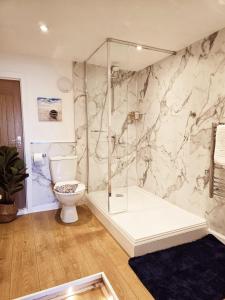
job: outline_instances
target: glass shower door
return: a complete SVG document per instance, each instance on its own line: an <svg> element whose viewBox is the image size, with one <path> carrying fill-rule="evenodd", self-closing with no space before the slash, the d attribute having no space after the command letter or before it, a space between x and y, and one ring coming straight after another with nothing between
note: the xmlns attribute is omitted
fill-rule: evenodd
<svg viewBox="0 0 225 300"><path fill-rule="evenodd" d="M126 212L128 208L128 186L136 184L136 125L134 120L137 102L137 87L136 72L130 66L130 62L133 57L133 47L108 40L99 48L94 53L86 62L85 74L86 82L87 135L88 169L88 191L95 194L94 198L98 205L110 213L117 213Z"/></svg>
<svg viewBox="0 0 225 300"><path fill-rule="evenodd" d="M96 194L93 198L98 202L95 204L102 208L106 211L108 211L108 108L107 87L108 89L107 80L107 49L105 43L86 63L86 73L85 71L87 100L86 104L87 112L87 125L88 143L87 147L88 157L88 192Z"/></svg>
<svg viewBox="0 0 225 300"><path fill-rule="evenodd" d="M154 63L154 59L158 60L161 49L140 45L130 42L113 39L106 39L90 56L86 61L85 75L86 89L87 131L88 191L95 194L93 198L104 208L104 211L111 213L118 213L125 212L133 205L135 201L128 193L133 189L129 186L136 186L139 181L142 185L144 181L145 173L138 182L138 155L143 128L147 125L141 120L145 120L145 107L144 102L145 94L148 90L148 86L145 74L147 69L148 74L147 79L152 75L151 68L146 69L147 65ZM149 50L153 50L157 52L157 57L151 54ZM167 54L161 52L162 58ZM169 53L166 49L164 52Z"/></svg>
<svg viewBox="0 0 225 300"><path fill-rule="evenodd" d="M110 89L108 97L109 99L109 112L110 116L109 120L110 136L109 145L110 151L109 166L110 170L109 175L109 186L111 190L109 194L109 213L120 213L128 211L128 194L129 172L131 172L131 166L136 154L129 146L129 141L131 132L129 114L131 97L136 93L136 86L132 77L136 73L129 70L130 51L130 47L126 45L122 45L114 42L109 42L108 49L109 62L108 73L108 85Z"/></svg>

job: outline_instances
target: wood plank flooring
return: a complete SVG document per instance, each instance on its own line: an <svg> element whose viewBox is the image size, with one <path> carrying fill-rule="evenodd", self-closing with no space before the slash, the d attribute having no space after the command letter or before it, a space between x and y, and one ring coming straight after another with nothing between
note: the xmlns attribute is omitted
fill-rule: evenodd
<svg viewBox="0 0 225 300"><path fill-rule="evenodd" d="M128 264L129 257L125 252L90 211L86 206L78 207L79 221L73 224L62 224L59 219L59 211L53 211L36 213L19 217L14 222L6 224L0 224L0 299L5 300L12 299L27 294L51 287L89 275L103 271L109 279L119 298L130 300L134 299L147 300L154 300L130 268Z"/></svg>

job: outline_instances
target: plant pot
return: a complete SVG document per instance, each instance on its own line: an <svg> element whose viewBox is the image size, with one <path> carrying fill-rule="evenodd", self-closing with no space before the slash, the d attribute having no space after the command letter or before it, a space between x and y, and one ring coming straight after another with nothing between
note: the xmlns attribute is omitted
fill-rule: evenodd
<svg viewBox="0 0 225 300"><path fill-rule="evenodd" d="M14 204L0 204L0 223L5 223L13 221L15 218L16 220L18 210L16 205Z"/></svg>

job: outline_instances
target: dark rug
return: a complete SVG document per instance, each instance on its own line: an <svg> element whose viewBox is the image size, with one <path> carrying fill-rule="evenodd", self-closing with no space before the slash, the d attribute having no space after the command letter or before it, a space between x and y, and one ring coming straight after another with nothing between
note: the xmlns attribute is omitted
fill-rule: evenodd
<svg viewBox="0 0 225 300"><path fill-rule="evenodd" d="M130 258L129 264L139 278L156 300L222 300L225 296L225 246L212 235L207 235L207 236L196 241L138 257Z"/></svg>

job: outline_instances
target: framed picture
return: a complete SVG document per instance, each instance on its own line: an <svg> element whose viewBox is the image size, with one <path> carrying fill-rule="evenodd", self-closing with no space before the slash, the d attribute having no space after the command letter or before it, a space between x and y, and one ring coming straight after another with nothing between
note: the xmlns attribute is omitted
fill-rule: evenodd
<svg viewBox="0 0 225 300"><path fill-rule="evenodd" d="M38 117L39 121L62 121L62 99L58 98L51 98L39 97L37 98L38 110Z"/></svg>

